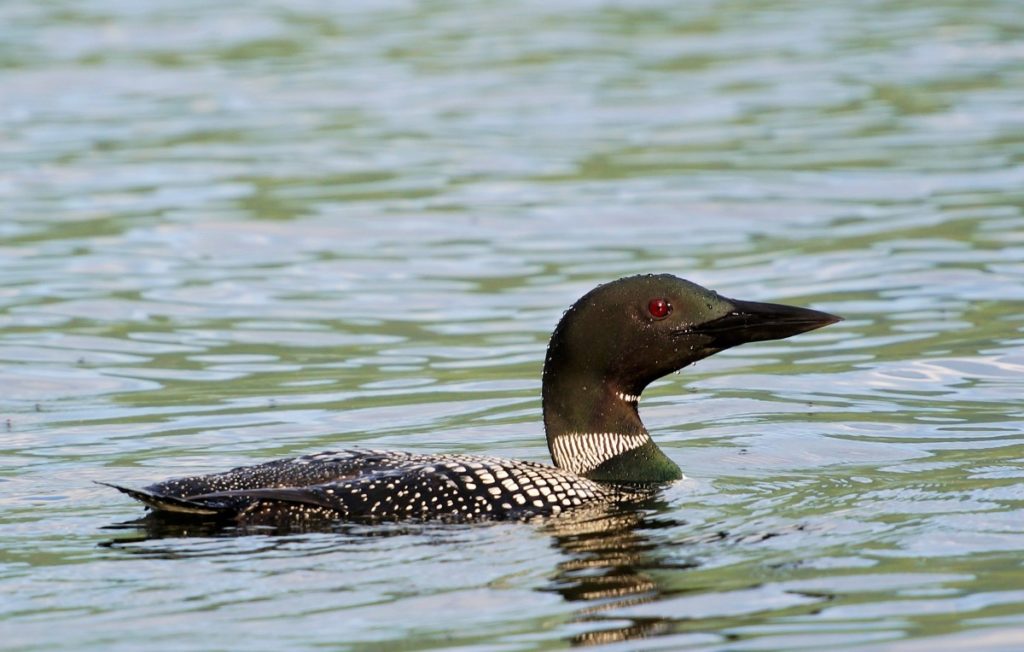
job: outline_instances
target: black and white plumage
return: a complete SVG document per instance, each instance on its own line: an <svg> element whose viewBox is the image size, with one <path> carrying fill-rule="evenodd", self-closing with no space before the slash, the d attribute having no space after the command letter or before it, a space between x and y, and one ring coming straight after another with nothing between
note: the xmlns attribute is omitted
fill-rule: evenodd
<svg viewBox="0 0 1024 652"><path fill-rule="evenodd" d="M536 516L552 516L597 501L614 501L639 496L639 491L591 481L577 474L542 464L484 456L455 454L418 454L403 452L352 449L283 459L215 474L174 479L138 490L113 486L162 512L211 517L228 515L241 524L257 524L270 521L311 519L368 520L441 519L451 521L520 519Z"/></svg>
<svg viewBox="0 0 1024 652"><path fill-rule="evenodd" d="M109 485L150 506L156 514L228 521L241 525L281 524L312 521L453 520L520 519L549 516L647 495L662 483L683 477L678 467L654 443L640 419L637 406L642 391L651 381L725 348L752 341L783 338L836 322L839 317L807 309L726 299L706 289L668 274L622 278L592 290L566 312L552 335L544 365L542 395L545 430L554 466L483 456L456 454L431 455L389 451L344 450L283 459L215 474L174 479L138 489Z"/></svg>

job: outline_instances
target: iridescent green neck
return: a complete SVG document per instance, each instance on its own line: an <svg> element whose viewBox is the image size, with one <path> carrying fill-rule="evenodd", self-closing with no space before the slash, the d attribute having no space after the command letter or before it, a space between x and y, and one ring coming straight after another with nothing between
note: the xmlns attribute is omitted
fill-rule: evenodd
<svg viewBox="0 0 1024 652"><path fill-rule="evenodd" d="M568 375L561 375L546 365L543 390L543 412L548 444L555 465L596 481L632 483L657 483L681 479L682 473L678 466L667 457L651 439L639 416L637 408L638 395L626 393L599 382L587 382Z"/></svg>

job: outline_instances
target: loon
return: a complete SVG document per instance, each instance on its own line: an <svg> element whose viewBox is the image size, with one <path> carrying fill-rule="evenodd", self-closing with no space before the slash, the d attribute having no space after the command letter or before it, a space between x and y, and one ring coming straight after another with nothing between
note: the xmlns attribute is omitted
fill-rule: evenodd
<svg viewBox="0 0 1024 652"><path fill-rule="evenodd" d="M631 276L600 285L579 299L563 316L551 336L542 375L543 420L553 465L466 454L429 454L355 449L323 452L232 469L221 473L172 479L139 489L107 484L147 505L157 515L221 520L242 526L313 520L368 522L406 520L521 520L558 515L587 507L629 500L683 476L679 467L654 443L639 416L638 401L648 383L717 352L743 343L784 338L839 322L839 316L800 307L728 299L698 285L668 274Z"/></svg>

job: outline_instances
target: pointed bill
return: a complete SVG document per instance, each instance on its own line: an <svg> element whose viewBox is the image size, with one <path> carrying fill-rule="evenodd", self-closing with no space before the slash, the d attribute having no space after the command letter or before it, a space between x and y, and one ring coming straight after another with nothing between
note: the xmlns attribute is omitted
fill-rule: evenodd
<svg viewBox="0 0 1024 652"><path fill-rule="evenodd" d="M839 316L811 309L780 304L764 303L727 299L732 306L732 310L728 314L696 326L695 331L710 338L715 348L723 349L751 342L781 339L827 326L842 320Z"/></svg>

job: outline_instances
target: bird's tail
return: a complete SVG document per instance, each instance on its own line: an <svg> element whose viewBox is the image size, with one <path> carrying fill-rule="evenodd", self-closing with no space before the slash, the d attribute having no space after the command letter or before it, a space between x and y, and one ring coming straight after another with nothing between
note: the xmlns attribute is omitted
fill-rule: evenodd
<svg viewBox="0 0 1024 652"><path fill-rule="evenodd" d="M208 516L217 516L234 511L232 507L214 502L204 502L171 496L158 494L142 489L134 489L110 483L96 481L97 484L113 488L143 503L155 511Z"/></svg>

